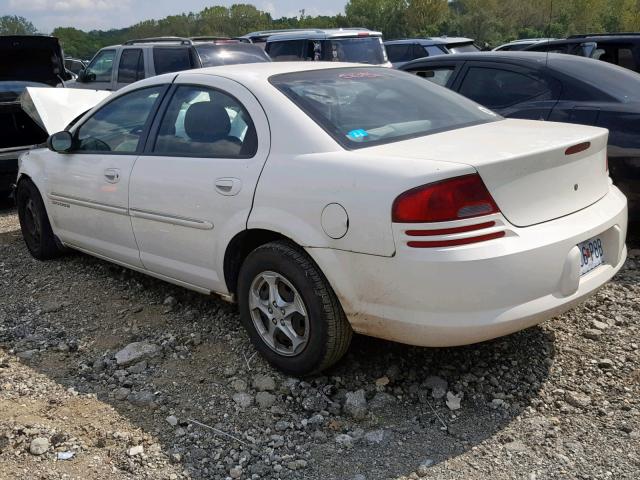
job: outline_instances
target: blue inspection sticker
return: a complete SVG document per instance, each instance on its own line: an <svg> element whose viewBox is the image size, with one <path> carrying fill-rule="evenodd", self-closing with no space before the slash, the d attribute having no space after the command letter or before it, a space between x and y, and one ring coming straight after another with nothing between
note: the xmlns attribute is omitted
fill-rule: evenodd
<svg viewBox="0 0 640 480"><path fill-rule="evenodd" d="M366 130L362 129L357 129L349 132L348 131L347 137L353 140L358 140L369 136L368 132Z"/></svg>

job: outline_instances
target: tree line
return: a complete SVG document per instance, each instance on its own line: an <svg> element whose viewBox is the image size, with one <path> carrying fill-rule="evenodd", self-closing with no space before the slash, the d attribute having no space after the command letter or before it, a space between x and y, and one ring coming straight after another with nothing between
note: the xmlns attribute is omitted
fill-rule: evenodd
<svg viewBox="0 0 640 480"><path fill-rule="evenodd" d="M473 37L479 44L493 46L518 38L541 37L565 37L572 34L631 31L640 31L640 0L375 0L349 0L343 13L333 16L307 16L302 9L298 17L273 18L270 14L249 4L235 4L229 7L221 6L206 7L201 11L168 16L159 20L145 20L127 28L104 31L96 30L87 32L71 27L61 26L50 32L60 39L66 54L83 59L89 58L99 49L110 44L120 44L129 39L159 36L238 36L256 30L316 27L320 28L363 27L382 31L386 39L438 35ZM37 32L33 24L23 17L5 16L0 18L0 34L31 34Z"/></svg>

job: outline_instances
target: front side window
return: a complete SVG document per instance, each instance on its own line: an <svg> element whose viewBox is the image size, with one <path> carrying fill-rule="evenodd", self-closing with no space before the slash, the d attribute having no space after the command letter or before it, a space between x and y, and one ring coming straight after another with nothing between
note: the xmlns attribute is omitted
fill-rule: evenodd
<svg viewBox="0 0 640 480"><path fill-rule="evenodd" d="M501 69L481 67L471 67L466 75L460 89L459 93L489 108L503 108L517 104L524 101L540 97L550 92L550 88L545 81L541 78Z"/></svg>
<svg viewBox="0 0 640 480"><path fill-rule="evenodd" d="M145 77L144 72L144 66L143 53L141 49L127 49L122 52L118 70L118 83L132 83L142 79Z"/></svg>
<svg viewBox="0 0 640 480"><path fill-rule="evenodd" d="M85 77L88 82L110 82L112 77L113 65L116 53L115 50L103 50L98 53L87 68Z"/></svg>
<svg viewBox="0 0 640 480"><path fill-rule="evenodd" d="M84 123L78 129L75 134L75 144L74 151L99 152L136 153L141 135L144 130L150 114L161 96L164 86L156 86L138 90L121 96L99 109Z"/></svg>
<svg viewBox="0 0 640 480"><path fill-rule="evenodd" d="M220 91L204 87L184 85L177 88L168 106L161 123L153 150L155 154L165 156L179 156L225 158L249 158L254 156L257 150L257 139L255 129L247 111L235 98Z"/></svg>
<svg viewBox="0 0 640 480"><path fill-rule="evenodd" d="M438 87L415 76L391 69L362 67L358 68L340 68L317 71L288 73L271 77L270 82L317 123L340 144L346 148L360 148L372 145L387 143L501 119L496 114L450 91Z"/></svg>
<svg viewBox="0 0 640 480"><path fill-rule="evenodd" d="M191 69L196 67L193 53L189 47L154 47L153 52L155 71L157 75Z"/></svg>

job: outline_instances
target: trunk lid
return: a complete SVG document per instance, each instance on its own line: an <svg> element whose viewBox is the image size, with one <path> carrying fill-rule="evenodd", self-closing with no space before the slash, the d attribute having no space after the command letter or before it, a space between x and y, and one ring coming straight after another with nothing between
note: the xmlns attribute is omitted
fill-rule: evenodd
<svg viewBox="0 0 640 480"><path fill-rule="evenodd" d="M0 82L17 81L23 81L43 83L48 85L55 86L60 83L62 79L70 79L64 68L64 62L62 50L57 38L44 36L17 36L0 36L0 58L2 58L2 67L0 71Z"/></svg>
<svg viewBox="0 0 640 480"><path fill-rule="evenodd" d="M469 165L476 169L505 217L516 226L525 227L562 217L592 205L605 195L609 188L609 176L606 170L607 130L599 128L558 123L521 120L504 120L383 145L363 150L372 155L418 158ZM567 148L587 142L591 145L586 150L567 155Z"/></svg>

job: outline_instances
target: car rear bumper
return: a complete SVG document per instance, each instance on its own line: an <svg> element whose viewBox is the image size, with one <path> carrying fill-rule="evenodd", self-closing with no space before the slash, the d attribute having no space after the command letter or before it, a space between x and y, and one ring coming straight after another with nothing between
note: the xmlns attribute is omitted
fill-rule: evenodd
<svg viewBox="0 0 640 480"><path fill-rule="evenodd" d="M395 256L390 258L324 249L308 249L333 286L352 325L356 332L409 344L434 347L470 344L502 336L529 327L563 312L579 303L614 276L626 259L627 202L623 194L613 186L609 193L594 205L565 217L526 228L515 228L504 221L502 227L509 231L505 237L480 243L458 247L421 249L408 247L402 225L393 225L397 247ZM597 236L602 239L605 247L605 264L583 275L579 276L579 258L576 254L577 244Z"/></svg>

